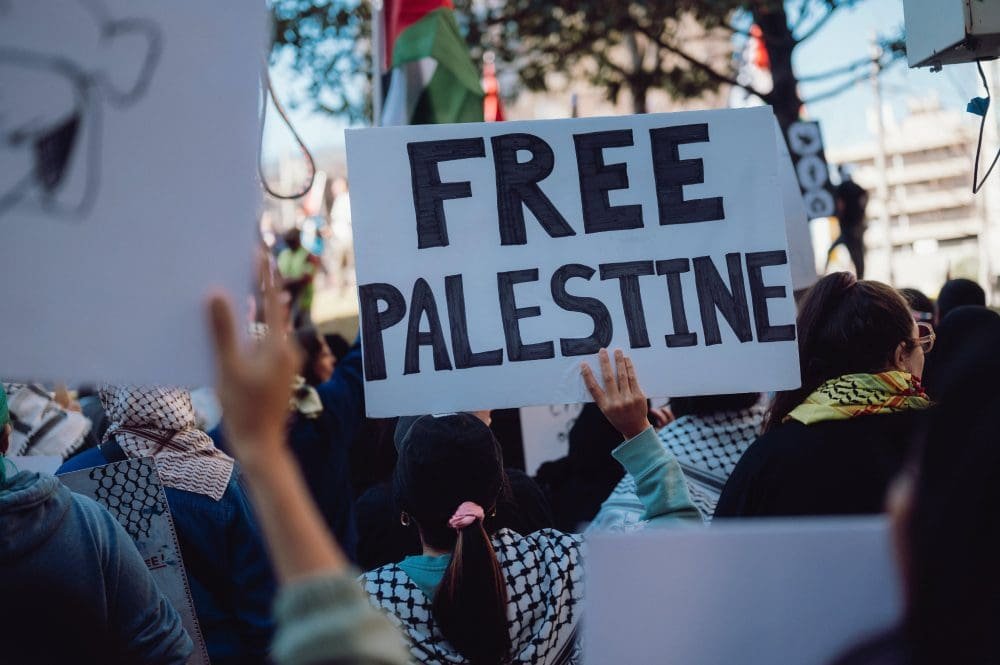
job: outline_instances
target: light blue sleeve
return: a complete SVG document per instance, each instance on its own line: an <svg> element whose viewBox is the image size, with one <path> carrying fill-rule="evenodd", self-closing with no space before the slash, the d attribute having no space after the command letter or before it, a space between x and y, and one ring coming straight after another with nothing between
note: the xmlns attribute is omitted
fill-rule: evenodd
<svg viewBox="0 0 1000 665"><path fill-rule="evenodd" d="M636 481L637 493L646 510L643 519L656 523L691 521L701 523L702 516L690 497L683 472L674 456L661 444L652 426L621 444L611 453L615 458Z"/></svg>

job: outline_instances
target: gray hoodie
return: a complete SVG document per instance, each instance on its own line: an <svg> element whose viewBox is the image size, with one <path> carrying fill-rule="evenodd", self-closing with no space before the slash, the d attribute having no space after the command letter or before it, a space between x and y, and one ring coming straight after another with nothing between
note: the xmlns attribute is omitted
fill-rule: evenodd
<svg viewBox="0 0 1000 665"><path fill-rule="evenodd" d="M53 477L23 471L0 485L0 624L4 637L0 646L0 663L123 663L184 664L193 647L176 612L159 592L143 560L127 533L103 507L83 496L72 493Z"/></svg>

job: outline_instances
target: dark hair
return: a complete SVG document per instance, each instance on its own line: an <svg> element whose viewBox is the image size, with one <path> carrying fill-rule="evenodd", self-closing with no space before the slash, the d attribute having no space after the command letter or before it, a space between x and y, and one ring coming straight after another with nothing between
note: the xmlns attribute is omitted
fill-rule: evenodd
<svg viewBox="0 0 1000 665"><path fill-rule="evenodd" d="M874 281L859 281L849 272L838 272L823 277L810 290L802 301L797 319L797 328L802 384L799 389L776 393L763 429L767 431L779 425L790 412L827 380L847 374L880 372L892 366L894 354L900 342L913 346L913 318L902 296L890 286Z"/></svg>
<svg viewBox="0 0 1000 665"><path fill-rule="evenodd" d="M670 399L670 410L676 418L686 415L704 416L722 412L735 411L748 409L758 402L760 398L760 393L744 393L740 394L732 394L678 397Z"/></svg>
<svg viewBox="0 0 1000 665"><path fill-rule="evenodd" d="M338 361L344 357L351 348L351 345L342 335L335 333L324 335L326 343L335 357Z"/></svg>
<svg viewBox="0 0 1000 665"><path fill-rule="evenodd" d="M508 597L504 576L483 520L479 520L457 532L447 523L461 503L472 501L482 507L487 515L493 513L504 486L503 462L499 444L484 423L470 413L444 416L423 416L411 425L401 446L393 480L396 502L416 522L425 543L438 550L452 551L452 557L433 599L433 616L445 638L474 665L499 664L508 660L511 646L507 616Z"/></svg>
<svg viewBox="0 0 1000 665"><path fill-rule="evenodd" d="M297 342L304 352L305 356L301 373L307 384L314 386L318 385L322 382L315 372L314 366L316 361L323 349L323 341L320 337L316 329L312 327L304 327L296 330L295 334Z"/></svg>
<svg viewBox="0 0 1000 665"><path fill-rule="evenodd" d="M902 530L907 601L904 629L916 664L961 663L1000 663L1000 636L995 629L1000 622L1000 578L995 569L1000 556L1000 524L995 513L1000 503L1000 446L996 446L995 419L1000 406L995 389L993 399L934 408L931 413L917 469L910 508Z"/></svg>
<svg viewBox="0 0 1000 665"><path fill-rule="evenodd" d="M949 279L942 287L937 300L937 320L941 321L952 310L958 307L967 305L986 306L986 298L984 290L975 282L970 279Z"/></svg>
<svg viewBox="0 0 1000 665"><path fill-rule="evenodd" d="M901 288L899 291L912 311L926 314L933 315L935 310L934 305L930 298L921 291L915 288Z"/></svg>
<svg viewBox="0 0 1000 665"><path fill-rule="evenodd" d="M1000 315L986 307L964 306L953 310L936 326L937 339L932 353L928 355L921 382L934 402L957 401L969 401L979 395L988 394L1000 374L1000 356L997 352L1000 347Z"/></svg>

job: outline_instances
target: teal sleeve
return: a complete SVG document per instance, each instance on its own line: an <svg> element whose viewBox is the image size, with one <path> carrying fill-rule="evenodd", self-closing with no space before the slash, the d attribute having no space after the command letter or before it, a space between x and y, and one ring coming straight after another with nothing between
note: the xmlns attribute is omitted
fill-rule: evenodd
<svg viewBox="0 0 1000 665"><path fill-rule="evenodd" d="M272 657L278 665L305 665L332 663L356 665L407 665L410 661L403 636L384 614L372 606L356 579L356 570L348 573L323 575L288 584L281 589L275 603L275 614L278 624L272 648Z"/></svg>
<svg viewBox="0 0 1000 665"><path fill-rule="evenodd" d="M672 521L689 520L701 522L702 516L690 497L683 472L674 456L661 444L653 428L649 427L641 433L618 446L612 453L615 458L635 480L639 497L646 509L643 519L658 523Z"/></svg>

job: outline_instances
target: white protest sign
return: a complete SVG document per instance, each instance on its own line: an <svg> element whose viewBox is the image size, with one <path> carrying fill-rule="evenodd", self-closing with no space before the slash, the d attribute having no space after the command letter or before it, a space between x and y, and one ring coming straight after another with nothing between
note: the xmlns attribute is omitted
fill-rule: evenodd
<svg viewBox="0 0 1000 665"><path fill-rule="evenodd" d="M578 369L604 345L630 352L647 395L658 396L779 390L799 386L797 349L773 114L769 108L565 120L421 126L347 130L368 414L379 416L590 401Z"/></svg>
<svg viewBox="0 0 1000 665"><path fill-rule="evenodd" d="M217 2L133 0L8 0L0 3L0 86L15 93L0 96L0 259L6 284L0 340L0 377L9 380L109 381L135 383L198 384L210 381L212 369L202 301L210 285L245 294L251 284L251 266L260 196L256 175L258 136L258 80L266 43L266 8L234 0Z"/></svg>
<svg viewBox="0 0 1000 665"><path fill-rule="evenodd" d="M743 665L826 665L857 641L892 626L900 618L900 597L887 524L883 518L714 522L710 528L652 529L630 534L588 533L587 582L583 644L586 664L625 663L632 665L658 665L667 661L692 665L739 663Z"/></svg>
<svg viewBox="0 0 1000 665"><path fill-rule="evenodd" d="M526 473L533 476L541 464L568 455L569 433L582 409L582 404L567 404L546 406L524 407L519 410Z"/></svg>
<svg viewBox="0 0 1000 665"><path fill-rule="evenodd" d="M808 216L796 176L795 170L791 156L775 119L776 137L778 148L778 166L789 251L789 261L793 286L796 291L808 288L817 281L815 258Z"/></svg>

